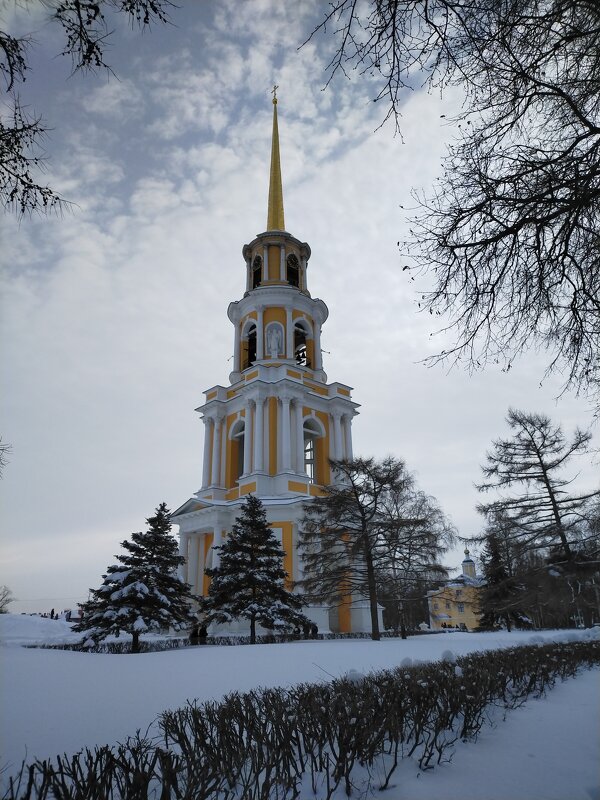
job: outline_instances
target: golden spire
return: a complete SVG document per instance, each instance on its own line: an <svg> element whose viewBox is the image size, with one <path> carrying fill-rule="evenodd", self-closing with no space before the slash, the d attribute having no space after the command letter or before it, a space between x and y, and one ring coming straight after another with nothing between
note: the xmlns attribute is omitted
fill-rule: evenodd
<svg viewBox="0 0 600 800"><path fill-rule="evenodd" d="M277 98L276 93L278 86L274 85L272 92L273 96L273 124L269 191L268 202L268 207L267 230L285 230L283 199L282 182L280 160L278 127L277 114Z"/></svg>

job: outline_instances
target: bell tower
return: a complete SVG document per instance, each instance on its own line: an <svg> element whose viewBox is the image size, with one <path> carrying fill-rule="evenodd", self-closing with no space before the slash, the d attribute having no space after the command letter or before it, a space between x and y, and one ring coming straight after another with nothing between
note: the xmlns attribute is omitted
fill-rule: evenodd
<svg viewBox="0 0 600 800"><path fill-rule="evenodd" d="M297 549L298 526L303 514L303 503L320 494L322 486L332 482L329 459L352 459L352 419L359 407L351 400L351 387L338 382L328 383L322 364L321 331L329 312L323 300L312 298L307 285L311 248L285 230L276 94L274 86L272 143L266 231L242 247L244 268L239 281L246 286L242 298L231 302L226 313L233 326L233 367L227 386L216 385L205 391L205 401L198 409L204 424L204 451L201 489L172 514L172 521L180 526L180 552L186 559L184 576L196 594L205 595L209 587L204 568L217 565L218 553L214 549L231 528L245 495L253 493L263 501L270 525L281 540L285 553L284 566L291 581L301 577L302 567ZM331 627L348 632L352 624L349 614L330 615L328 608L308 607L303 610L323 632ZM229 632L243 632L234 625L228 627Z"/></svg>

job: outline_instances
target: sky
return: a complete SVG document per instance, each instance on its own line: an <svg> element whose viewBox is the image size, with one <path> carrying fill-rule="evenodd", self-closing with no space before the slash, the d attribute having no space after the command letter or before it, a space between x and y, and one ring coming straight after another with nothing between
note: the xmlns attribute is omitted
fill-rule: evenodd
<svg viewBox="0 0 600 800"><path fill-rule="evenodd" d="M455 132L446 121L461 101L455 89L442 97L416 85L403 100L400 138L389 123L380 128L386 109L373 101L379 87L374 76L340 75L325 89L335 39L320 35L298 49L322 19L326 6L317 0L283 3L267 0L186 3L171 12L171 24L142 33L113 18L107 56L112 73L74 74L58 27L36 1L23 9L6 2L3 22L13 34L32 32L31 69L20 99L43 117L47 126L45 179L74 205L61 216L0 218L0 298L1 435L12 448L0 487L2 548L1 580L16 596L12 611L41 611L69 607L86 598L131 532L140 530L162 500L173 510L201 487L203 425L194 410L203 402L203 390L229 381L234 331L225 313L229 302L243 296L246 270L240 250L266 227L273 84L277 84L286 227L295 237L310 244L309 290L327 303L331 314L323 330L324 366L329 379L351 385L361 413L353 422L354 454L402 457L424 491L434 495L464 537L481 532L474 485L491 440L509 433L504 420L509 407L545 413L568 431L593 424L593 412L586 400L561 391L561 377L544 379L545 358L531 351L506 374L497 366L472 375L463 369L428 368L419 362L445 345L428 316L419 313L416 300L427 284L410 282L396 243L406 237L414 192L431 192ZM581 484L590 485L598 464L581 463ZM460 548L446 558L454 568L461 563Z"/></svg>

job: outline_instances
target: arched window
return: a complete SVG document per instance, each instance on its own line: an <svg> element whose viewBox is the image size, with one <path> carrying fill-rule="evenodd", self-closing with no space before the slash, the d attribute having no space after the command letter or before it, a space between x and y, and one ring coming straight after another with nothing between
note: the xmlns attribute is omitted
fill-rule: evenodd
<svg viewBox="0 0 600 800"><path fill-rule="evenodd" d="M316 472L315 445L315 437L305 434L304 443L304 469L311 482L315 482Z"/></svg>
<svg viewBox="0 0 600 800"><path fill-rule="evenodd" d="M232 452L232 477L234 481L240 478L243 473L244 459L244 449L245 427L244 420L239 420L234 423L231 430L230 437L234 446Z"/></svg>
<svg viewBox="0 0 600 800"><path fill-rule="evenodd" d="M304 470L308 476L311 482L318 482L317 455L317 440L323 436L323 432L320 425L314 417L309 417L304 420L303 426L304 440Z"/></svg>
<svg viewBox="0 0 600 800"><path fill-rule="evenodd" d="M252 289L256 289L261 283L262 279L262 259L258 254L254 259L252 265Z"/></svg>
<svg viewBox="0 0 600 800"><path fill-rule="evenodd" d="M289 284L293 286L298 288L299 286L300 269L298 260L295 254L290 254L287 258L287 280Z"/></svg>
<svg viewBox="0 0 600 800"><path fill-rule="evenodd" d="M256 361L257 341L257 329L255 324L252 324L248 329L246 334L242 338L243 350L242 365L242 369L246 369L251 366Z"/></svg>
<svg viewBox="0 0 600 800"><path fill-rule="evenodd" d="M307 355L307 331L302 322L296 322L294 326L294 357L298 365L312 367Z"/></svg>

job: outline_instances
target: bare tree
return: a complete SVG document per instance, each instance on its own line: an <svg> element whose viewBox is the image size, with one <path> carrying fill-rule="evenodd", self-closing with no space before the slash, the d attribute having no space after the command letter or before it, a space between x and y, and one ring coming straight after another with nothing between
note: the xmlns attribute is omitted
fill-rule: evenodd
<svg viewBox="0 0 600 800"><path fill-rule="evenodd" d="M504 519L505 544L518 543L521 550L543 550L546 554L552 552L556 561L573 562L577 552L589 537L584 534L593 511L593 500L600 496L600 489L580 494L567 491L574 479L565 477L563 471L572 457L586 452L592 435L577 429L571 440L567 440L559 426L554 426L548 416L510 409L506 420L514 434L511 439L498 439L493 444L493 450L487 453L487 462L482 468L485 481L476 487L481 493L499 489L502 493L496 500L477 506L481 513ZM512 495L505 492L514 488Z"/></svg>
<svg viewBox="0 0 600 800"><path fill-rule="evenodd" d="M348 75L353 70L380 78L375 99L387 103L386 118L394 118L398 127L405 92L424 82L441 90L450 83L462 86L466 102L453 121L459 127L457 144L451 147L443 174L431 197L418 197L423 209L413 221L412 236L403 249L416 259L416 272L430 280L419 305L433 315L447 317L442 330L452 332L454 344L426 361L464 361L475 370L493 361L510 370L512 360L532 346L548 351L547 371L567 376L564 382L600 402L600 6L592 0L410 0L401 2L337 0L315 32L333 29L339 46L330 66L330 80L338 70Z"/></svg>
<svg viewBox="0 0 600 800"><path fill-rule="evenodd" d="M9 460L8 456L12 449L12 445L2 442L2 438L0 435L0 478L4 477L3 476L4 469L7 465Z"/></svg>
<svg viewBox="0 0 600 800"><path fill-rule="evenodd" d="M8 605L15 599L11 590L5 585L0 585L0 614L8 613Z"/></svg>
<svg viewBox="0 0 600 800"><path fill-rule="evenodd" d="M312 600L349 603L357 599L368 600L373 640L379 640L378 599L384 586L386 598L408 581L436 569L443 570L438 563L438 559L452 539L453 532L434 500L416 489L414 479L400 460L389 457L380 462L359 458L352 461L332 461L332 468L337 477L335 485L325 487L325 494L306 504L299 537L299 548L303 555L304 577L298 584Z"/></svg>
<svg viewBox="0 0 600 800"><path fill-rule="evenodd" d="M21 215L27 212L64 208L65 201L49 187L40 183L39 172L44 166L43 143L47 130L40 116L27 112L22 103L19 90L26 78L29 51L34 43L30 36L17 38L0 29L0 74L4 79L5 98L0 108L0 202L4 207ZM168 23L168 10L174 6L171 0L43 0L51 18L62 27L65 37L65 45L61 54L72 58L73 71L82 70L110 69L104 58L107 42L112 32L109 26L110 14L123 13L132 24L144 29L157 22Z"/></svg>

